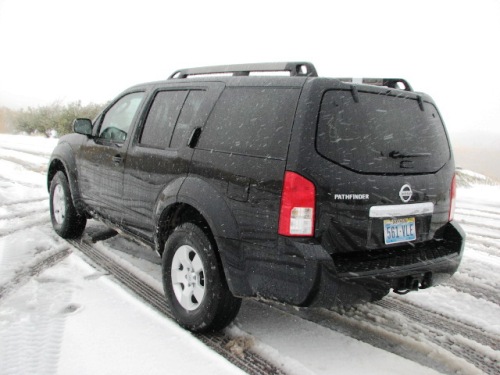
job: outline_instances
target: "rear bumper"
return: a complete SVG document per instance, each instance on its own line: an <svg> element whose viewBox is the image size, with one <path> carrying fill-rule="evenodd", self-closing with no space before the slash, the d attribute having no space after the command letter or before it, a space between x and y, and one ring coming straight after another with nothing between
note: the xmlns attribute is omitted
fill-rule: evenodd
<svg viewBox="0 0 500 375"><path fill-rule="evenodd" d="M465 233L459 225L452 222L444 227L440 240L433 240L419 245L405 246L384 250L338 255L332 255L318 243L282 237L278 240L278 247L273 249L265 247L260 248L250 244L237 244L233 241L221 239L221 254L229 286L233 293L240 296L258 296L300 306L329 307L367 302L379 299L393 289L403 290L411 285L425 288L439 284L451 277L458 269L464 249Z"/></svg>
<svg viewBox="0 0 500 375"><path fill-rule="evenodd" d="M401 291L411 289L414 282L419 289L423 289L440 284L448 279L457 271L463 255L465 234L459 225L449 224L447 229L449 237L445 240L434 241L416 249L411 255L407 253L401 256L394 255L389 259L381 259L380 263L372 262L382 268L355 272L337 273L337 269L328 264L323 264L321 268L321 278L318 291L307 306L323 306L328 307L342 305L349 305L377 300L386 294L392 289ZM405 265L391 266L392 262L399 262ZM411 264L410 259L421 259Z"/></svg>

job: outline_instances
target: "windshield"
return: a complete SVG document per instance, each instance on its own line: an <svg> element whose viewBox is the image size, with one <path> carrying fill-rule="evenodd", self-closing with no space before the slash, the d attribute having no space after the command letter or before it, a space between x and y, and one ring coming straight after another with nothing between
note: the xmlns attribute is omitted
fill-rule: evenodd
<svg viewBox="0 0 500 375"><path fill-rule="evenodd" d="M403 95L399 96L364 92L356 92L356 101L351 91L331 90L324 94L321 105L316 143L317 151L326 158L349 169L363 173L382 174L433 173L440 169L450 158L450 152L445 131L436 107L432 104L424 101L419 104L417 99Z"/></svg>

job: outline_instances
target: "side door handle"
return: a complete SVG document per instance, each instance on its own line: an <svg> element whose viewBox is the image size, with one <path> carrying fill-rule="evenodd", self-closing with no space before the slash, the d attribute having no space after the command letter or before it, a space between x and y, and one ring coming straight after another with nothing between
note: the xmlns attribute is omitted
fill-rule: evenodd
<svg viewBox="0 0 500 375"><path fill-rule="evenodd" d="M119 165L122 163L123 159L121 155L119 154L118 154L112 157L112 159L113 163L118 166Z"/></svg>

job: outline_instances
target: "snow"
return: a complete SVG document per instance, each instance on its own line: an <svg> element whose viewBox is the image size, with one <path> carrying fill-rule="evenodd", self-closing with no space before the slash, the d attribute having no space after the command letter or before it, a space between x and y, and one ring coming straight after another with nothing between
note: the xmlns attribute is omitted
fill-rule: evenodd
<svg viewBox="0 0 500 375"><path fill-rule="evenodd" d="M324 328L316 324L274 309L269 309L263 317L262 310L258 304L247 304L238 317L239 325L248 333L259 338L259 341L270 347L279 348L280 355L298 362L313 374L331 374L333 368L340 374L361 374L365 373L378 374L402 373L407 374L431 374L435 372L412 363L407 360L336 332ZM356 357L356 361L351 360Z"/></svg>
<svg viewBox="0 0 500 375"><path fill-rule="evenodd" d="M43 155L49 157L52 151L57 144L59 139L51 138L47 138L44 136L11 135L11 134L0 134L0 146L3 150L2 152L6 152L4 150L10 150L25 151L29 153Z"/></svg>
<svg viewBox="0 0 500 375"><path fill-rule="evenodd" d="M459 320L470 324L477 327L487 327L489 332L500 335L500 307L493 303L480 298L476 298L468 294L457 291L455 289L444 286L437 288L433 288L421 293L408 294L405 298L413 302L419 306L423 306L429 310L453 316Z"/></svg>
<svg viewBox="0 0 500 375"><path fill-rule="evenodd" d="M68 257L37 275L22 277L36 264L70 245L53 233L48 212L48 196L45 179L46 164L56 140L39 137L0 135L0 374L153 374L158 373L181 374L193 372L204 374L238 374L243 372L203 344L191 334L144 303L112 278L87 263L87 258L74 248ZM235 322L225 332L234 339L234 350L252 350L289 374L437 374L435 362L442 365L439 370L461 373L481 373L478 368L425 338L431 332L415 322L410 322L396 311L391 311L375 304L362 305L355 314L321 311L323 322L312 322L291 311L285 311L265 303L246 299ZM458 188L456 219L469 233L464 259L455 279L495 293L500 287L500 261L498 241L500 237L500 186L482 184L480 176L468 173L478 181ZM481 298L450 284L393 298L411 303L417 308L434 311L493 335L500 336L500 306L486 298ZM161 291L161 268L159 260L151 250L119 236L97 243L98 249L121 264L144 282ZM500 361L500 351L454 334L453 341L473 348L491 360ZM371 345L370 338L388 342L386 348ZM428 360L418 363L409 359L415 352ZM87 231L97 230L102 224L90 220ZM355 338L348 334L349 327L368 339ZM402 330L389 329L390 322L402 325Z"/></svg>
<svg viewBox="0 0 500 375"><path fill-rule="evenodd" d="M68 374L162 374L166 372L175 374L188 373L231 374L244 373L210 350L194 337L138 300L108 278L98 273L75 254L38 276L4 300L0 311L1 355L0 374L43 374L47 373Z"/></svg>

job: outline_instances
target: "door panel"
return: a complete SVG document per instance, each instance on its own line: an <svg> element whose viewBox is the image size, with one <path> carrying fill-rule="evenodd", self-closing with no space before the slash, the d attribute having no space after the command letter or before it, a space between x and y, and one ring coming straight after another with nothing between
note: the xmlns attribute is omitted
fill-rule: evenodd
<svg viewBox="0 0 500 375"><path fill-rule="evenodd" d="M123 204L122 200L123 192L123 177L124 163L129 135L145 94L144 92L134 92L123 96L107 109L102 117L100 122L96 124L95 137L87 140L81 147L77 159L77 163L82 197L88 205L104 216L119 223L122 219Z"/></svg>
<svg viewBox="0 0 500 375"><path fill-rule="evenodd" d="M112 217L116 216L110 213L121 205L121 198L123 178L123 155L125 155L123 148L119 146L99 143L90 138L80 149L78 158L80 166L81 191L83 199L92 207L96 209L100 214Z"/></svg>
<svg viewBox="0 0 500 375"><path fill-rule="evenodd" d="M211 84L206 87L191 87L159 88L149 106L148 113L141 130L141 134L129 149L125 163L123 196L126 208L126 224L129 229L148 240L152 239L155 227L153 216L155 205L162 191L175 180L187 176L193 152L191 148L187 146L188 139L193 129L202 127L223 87L221 84Z"/></svg>

